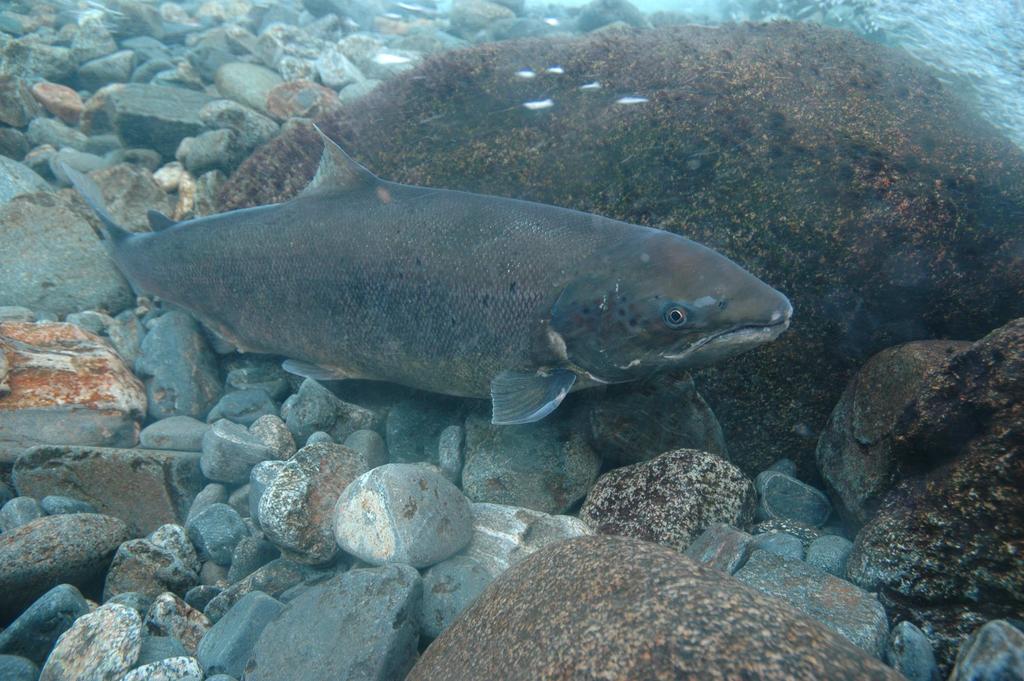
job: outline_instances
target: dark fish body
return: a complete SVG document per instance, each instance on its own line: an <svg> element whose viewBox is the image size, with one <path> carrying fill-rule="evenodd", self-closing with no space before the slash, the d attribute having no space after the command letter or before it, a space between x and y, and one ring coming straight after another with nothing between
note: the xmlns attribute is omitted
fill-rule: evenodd
<svg viewBox="0 0 1024 681"><path fill-rule="evenodd" d="M94 204L107 226L113 256L133 285L184 308L244 351L284 355L292 360L290 368L320 378L361 378L390 381L440 393L494 399L496 422L513 423L541 419L574 387L635 379L665 365L693 364L688 347L707 354L713 334L736 337L728 354L775 337L787 325L791 309L786 298L717 253L679 236L577 211L518 200L397 184L377 179L325 139L324 161L309 188L292 201L176 223L152 234L126 235ZM712 319L725 314L727 294L734 312L752 319ZM89 200L88 180L72 173L76 185ZM681 314L686 320L678 329L670 322Z"/></svg>

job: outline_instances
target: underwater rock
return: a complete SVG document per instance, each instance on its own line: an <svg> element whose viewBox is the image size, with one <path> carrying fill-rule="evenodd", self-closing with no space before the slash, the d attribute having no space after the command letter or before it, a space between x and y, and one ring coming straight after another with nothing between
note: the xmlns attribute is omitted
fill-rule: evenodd
<svg viewBox="0 0 1024 681"><path fill-rule="evenodd" d="M249 479L251 470L254 466L264 461L276 458L277 451L249 431L245 426L221 418L204 434L202 445L203 454L199 460L203 473L208 479L228 483L243 483Z"/></svg>
<svg viewBox="0 0 1024 681"><path fill-rule="evenodd" d="M188 653L194 655L201 640L212 625L207 617L172 593L164 593L155 598L146 614L144 624L146 631L151 635L172 637L180 642Z"/></svg>
<svg viewBox="0 0 1024 681"><path fill-rule="evenodd" d="M633 4L627 0L593 0L581 8L577 21L577 28L582 31L589 32L619 22L626 25L641 28L650 26L641 11Z"/></svg>
<svg viewBox="0 0 1024 681"><path fill-rule="evenodd" d="M135 66L135 53L130 50L121 50L112 54L94 59L80 65L77 72L77 84L80 89L92 91L111 83L123 83L129 81Z"/></svg>
<svg viewBox="0 0 1024 681"><path fill-rule="evenodd" d="M0 507L0 532L8 532L29 522L45 515L39 503L33 497L14 497Z"/></svg>
<svg viewBox="0 0 1024 681"><path fill-rule="evenodd" d="M585 406L588 429L587 434L591 446L605 459L622 466L648 460L664 452L682 448L699 450L729 458L721 428L714 414L696 391L692 377L670 373L653 377L637 385L608 386L602 393L594 392Z"/></svg>
<svg viewBox="0 0 1024 681"><path fill-rule="evenodd" d="M95 514L70 514L39 518L8 533L0 534L0 621L10 621L35 600L59 584L70 584L81 588L94 587L97 579L101 578L118 546L129 537L129 530L125 523L116 518Z"/></svg>
<svg viewBox="0 0 1024 681"><path fill-rule="evenodd" d="M138 442L139 422L146 409L146 398L143 387L110 346L98 337L71 324L2 322L0 326L0 355L3 359L0 380L6 388L0 393L0 443L17 447L28 447L39 444L63 444L132 446Z"/></svg>
<svg viewBox="0 0 1024 681"><path fill-rule="evenodd" d="M235 583L272 561L280 557L280 552L275 545L264 539L252 536L244 536L236 545L232 555L231 562L227 577L228 582Z"/></svg>
<svg viewBox="0 0 1024 681"><path fill-rule="evenodd" d="M824 493L798 480L794 477L778 471L767 470L760 473L753 482L758 495L757 517L761 520L776 519L789 519L813 527L819 527L824 524L832 513L832 506Z"/></svg>
<svg viewBox="0 0 1024 681"><path fill-rule="evenodd" d="M152 423L141 431L139 438L140 446L152 449L159 449L200 452L204 435L212 426L188 416L172 416Z"/></svg>
<svg viewBox="0 0 1024 681"><path fill-rule="evenodd" d="M962 645L957 657L956 664L948 681L959 681L1015 679L1024 678L1024 632L1004 620L995 620L985 624Z"/></svg>
<svg viewBox="0 0 1024 681"><path fill-rule="evenodd" d="M476 559L468 556L456 555L429 568L423 575L423 596L419 615L422 634L431 639L435 638L451 625L455 618L473 602L493 580L494 576Z"/></svg>
<svg viewBox="0 0 1024 681"><path fill-rule="evenodd" d="M235 547L242 538L248 535L248 529L244 521L233 507L221 503L214 503L192 517L185 523L189 538L195 546L201 560L213 562L222 566L229 566Z"/></svg>
<svg viewBox="0 0 1024 681"><path fill-rule="evenodd" d="M838 578L798 560L792 560L755 548L748 560L734 575L737 579L768 595L778 598L845 638L874 657L881 659L887 644L889 629L885 611L875 597L849 582Z"/></svg>
<svg viewBox="0 0 1024 681"><path fill-rule="evenodd" d="M273 451L277 459L282 460L290 459L296 452L295 441L283 420L274 414L268 414L258 417L249 427L249 432L261 442Z"/></svg>
<svg viewBox="0 0 1024 681"><path fill-rule="evenodd" d="M297 80L284 83L274 88L268 93L267 110L269 114L280 120L296 117L319 118L340 109L341 105L336 92L313 82L302 80Z"/></svg>
<svg viewBox="0 0 1024 681"><path fill-rule="evenodd" d="M51 193L47 192L17 196L0 207L0 265L0 304L24 306L36 310L44 310L61 315L85 309L104 309L116 312L133 305L134 297L129 286L91 228L84 203L69 193Z"/></svg>
<svg viewBox="0 0 1024 681"><path fill-rule="evenodd" d="M440 400L434 395L428 399L418 399L404 400L394 405L388 412L385 423L385 431L387 452L392 463L408 463L422 461L437 463L437 456L439 437L444 428L459 421L458 414L458 404L452 400Z"/></svg>
<svg viewBox="0 0 1024 681"><path fill-rule="evenodd" d="M469 503L458 488L441 475L417 464L387 464L360 475L345 488L334 509L334 535L343 550L371 564L402 563L419 568L427 567L450 557L468 544L473 534L473 523Z"/></svg>
<svg viewBox="0 0 1024 681"><path fill-rule="evenodd" d="M304 443L311 434L317 431L325 431L336 440L341 440L357 430L366 429L375 430L380 426L381 418L379 414L371 410L341 400L313 379L306 378L301 385L297 393L291 396L282 404L281 415L297 442Z"/></svg>
<svg viewBox="0 0 1024 681"><path fill-rule="evenodd" d="M918 463L919 474L904 479L884 498L876 516L858 533L848 567L848 578L868 590L877 591L893 622L908 620L924 630L933 643L940 670L946 674L962 641L987 620L1017 617L1024 607L1024 565L1017 549L1024 534L1024 406L1024 318L1009 323L953 355L924 382L896 426L893 441L894 459Z"/></svg>
<svg viewBox="0 0 1024 681"><path fill-rule="evenodd" d="M222 386L215 358L194 319L184 312L170 311L155 319L142 343L141 353L135 365L136 373L145 377L150 416L155 419L181 415L202 419L221 396Z"/></svg>
<svg viewBox="0 0 1024 681"><path fill-rule="evenodd" d="M892 630L885 660L888 664L901 673L910 681L941 681L931 644L927 637L920 629L909 622L904 621L897 624Z"/></svg>
<svg viewBox="0 0 1024 681"><path fill-rule="evenodd" d="M231 171L243 160L246 150L240 143L238 133L231 129L220 129L204 132L195 137L186 137L180 141L174 156L192 174L197 175L213 170Z"/></svg>
<svg viewBox="0 0 1024 681"><path fill-rule="evenodd" d="M168 548L160 546L148 539L133 539L120 545L111 562L104 583L103 600L107 601L120 594L127 593L140 594L148 598L154 598L167 591L183 594L199 582L198 563L191 564Z"/></svg>
<svg viewBox="0 0 1024 681"><path fill-rule="evenodd" d="M8 39L4 35L0 41L0 75L34 79L38 78L57 83L69 83L77 66L77 61L72 50L67 47L48 44L40 40L37 35L30 34L18 39Z"/></svg>
<svg viewBox="0 0 1024 681"><path fill-rule="evenodd" d="M282 557L266 564L241 580L226 588L210 600L202 612L212 621L217 622L238 602L251 592L259 591L278 599L287 590L309 579L324 578L324 572Z"/></svg>
<svg viewBox="0 0 1024 681"><path fill-rule="evenodd" d="M277 415L277 407L263 389L247 389L225 393L207 415L207 422L212 423L222 418L241 425L250 426L259 418L266 415Z"/></svg>
<svg viewBox="0 0 1024 681"><path fill-rule="evenodd" d="M135 610L116 604L106 604L77 619L70 629L61 635L42 668L39 681L77 681L85 679L104 681L119 679L134 666L141 648L142 632L141 619Z"/></svg>
<svg viewBox="0 0 1024 681"><path fill-rule="evenodd" d="M76 91L69 87L45 81L40 81L32 85L31 90L33 96L47 111L61 119L65 123L72 125L77 124L84 107L84 103Z"/></svg>
<svg viewBox="0 0 1024 681"><path fill-rule="evenodd" d="M804 542L798 537L782 530L777 532L769 532L755 535L750 546L751 551L758 550L789 560L802 561L804 557Z"/></svg>
<svg viewBox="0 0 1024 681"><path fill-rule="evenodd" d="M117 517L128 523L134 537L148 533L167 523L178 523L184 519L192 500L202 486L197 453L141 449L127 449L63 446L37 446L28 450L15 461L13 472L14 483L20 494L39 497L54 494L73 495L90 503L102 513Z"/></svg>
<svg viewBox="0 0 1024 681"><path fill-rule="evenodd" d="M842 579L846 579L846 568L848 560L854 544L846 538L834 535L826 535L812 541L807 550L806 562L811 565Z"/></svg>
<svg viewBox="0 0 1024 681"><path fill-rule="evenodd" d="M549 544L572 538L594 534L592 530L577 517L565 515L551 515L526 508L487 503L470 503L473 519L473 536L461 555L477 560L493 577L497 577L510 567Z"/></svg>
<svg viewBox="0 0 1024 681"><path fill-rule="evenodd" d="M49 495L40 500L40 506L47 515L55 515L73 513L98 513L97 509L87 502L61 495Z"/></svg>
<svg viewBox="0 0 1024 681"><path fill-rule="evenodd" d="M263 629L244 674L247 681L276 681L283 678L321 679L365 678L370 679L401 679L415 662L419 635L418 616L423 587L419 573L407 565L389 565L380 568L351 570L312 587L300 594L286 606L282 613ZM294 641L303 641L303 646L295 646ZM323 631L331 632L330 636L321 635Z"/></svg>
<svg viewBox="0 0 1024 681"><path fill-rule="evenodd" d="M918 462L898 458L893 446L894 426L908 405L927 382L931 373L945 365L950 355L967 347L970 343L951 341L919 341L888 348L871 358L856 374L847 386L835 407L818 442L816 457L820 473L840 515L855 531L872 518L886 493L903 477L921 466Z"/></svg>
<svg viewBox="0 0 1024 681"><path fill-rule="evenodd" d="M39 669L36 664L25 658L17 656L0 654L0 677L8 681L37 681L39 674Z"/></svg>
<svg viewBox="0 0 1024 681"><path fill-rule="evenodd" d="M771 345L698 373L697 388L719 418L734 461L752 476L783 455L797 461L803 478L811 479L815 439L848 380L867 357L892 344L923 338L972 338L1024 313L1024 275L1019 257L1024 211L1024 153L957 99L956 93L901 51L808 23L775 22L714 27L676 26L641 32L625 30L573 39L507 41L433 56L319 123L376 174L390 180L535 200L670 229L719 250L789 296L796 310L792 329ZM270 203L295 195L313 173L321 148L314 131L295 126L255 153L223 187L221 208ZM513 75L527 66L538 72L555 63L565 72L526 80ZM531 112L521 104L549 97L553 107ZM648 98L647 103L619 104L623 93ZM580 90L581 85L596 81L600 89Z"/></svg>
<svg viewBox="0 0 1024 681"><path fill-rule="evenodd" d="M211 102L204 106L199 113L200 120L209 127L213 129L233 129L237 134L237 142L242 149L248 151L270 140L277 134L279 127L272 119L254 109L248 107L231 100L224 99Z"/></svg>
<svg viewBox="0 0 1024 681"><path fill-rule="evenodd" d="M50 145L57 149L67 148L84 151L88 140L86 135L56 119L39 117L32 120L27 129L26 134L27 140L34 146Z"/></svg>
<svg viewBox="0 0 1024 681"><path fill-rule="evenodd" d="M478 31L484 30L491 24L501 20L514 18L515 14L512 10L499 3L488 0L454 0L450 13L450 21L453 32L464 37L471 37Z"/></svg>
<svg viewBox="0 0 1024 681"><path fill-rule="evenodd" d="M0 633L0 654L22 656L40 665L44 663L46 658L59 636L70 627L77 618L89 612L89 605L77 588L69 584L59 584L43 594Z"/></svg>
<svg viewBox="0 0 1024 681"><path fill-rule="evenodd" d="M461 484L461 475L463 466L465 431L461 425L452 425L443 429L438 438L437 455L438 465L442 472L451 482L457 486Z"/></svg>
<svg viewBox="0 0 1024 681"><path fill-rule="evenodd" d="M596 532L632 537L662 544L682 551L712 523L723 522L739 527L748 527L753 520L756 500L753 484L738 468L718 456L695 450L682 449L663 454L649 461L612 470L601 477L587 495L579 514L581 519Z"/></svg>
<svg viewBox="0 0 1024 681"><path fill-rule="evenodd" d="M119 681L188 681L202 678L203 670L195 658L187 656L179 656L164 659L139 666L123 676Z"/></svg>
<svg viewBox="0 0 1024 681"><path fill-rule="evenodd" d="M283 82L278 74L262 66L241 62L231 62L218 67L214 78L218 92L224 97L240 103L258 111L264 112L268 111L268 95L275 87Z"/></svg>
<svg viewBox="0 0 1024 681"><path fill-rule="evenodd" d="M150 231L150 227L147 212L152 209L168 214L172 208L172 203L166 194L152 178L151 173L142 167L129 163L120 163L90 174L90 178L94 180L99 187L108 211L119 225L132 232Z"/></svg>
<svg viewBox="0 0 1024 681"><path fill-rule="evenodd" d="M463 492L472 501L524 507L547 513L563 513L584 496L597 478L601 461L569 418L563 418L512 426L495 426L485 417L472 415L466 419L465 462L462 473Z"/></svg>
<svg viewBox="0 0 1024 681"><path fill-rule="evenodd" d="M371 470L388 462L388 450L384 440L376 431L364 429L353 432L345 438L343 445L358 453L363 466L367 470Z"/></svg>
<svg viewBox="0 0 1024 681"><path fill-rule="evenodd" d="M199 117L199 110L213 99L205 94L182 88L135 83L111 85L103 97L98 93L94 96L101 111L98 115L88 116L92 103L87 102L82 126L92 129L97 128L101 120L105 120L118 135L126 147L139 147L153 149L166 159L172 158L180 140L185 137L198 135L205 127Z"/></svg>
<svg viewBox="0 0 1024 681"><path fill-rule="evenodd" d="M724 523L713 523L683 550L683 555L709 567L732 575L749 559L753 537L749 534Z"/></svg>
<svg viewBox="0 0 1024 681"><path fill-rule="evenodd" d="M248 594L232 607L204 636L198 647L197 657L205 673L210 675L224 673L240 678L252 653L253 648L267 624L275 619L284 607L279 601L259 591L255 591ZM286 672L285 677L291 676Z"/></svg>
<svg viewBox="0 0 1024 681"><path fill-rule="evenodd" d="M50 186L43 178L26 166L5 156L0 156L0 206L2 206L17 195L38 192L46 192L51 190Z"/></svg>
<svg viewBox="0 0 1024 681"><path fill-rule="evenodd" d="M0 71L0 122L15 128L25 128L41 111L39 104L32 95L30 87L27 81L18 77L13 77Z"/></svg>
<svg viewBox="0 0 1024 681"><path fill-rule="evenodd" d="M290 553L296 560L312 564L328 563L337 552L338 546L335 540L335 505L345 489L367 470L359 454L343 446L332 443L316 443L304 447L281 466L260 496L257 521L269 540Z"/></svg>
<svg viewBox="0 0 1024 681"><path fill-rule="evenodd" d="M637 679L669 674L681 678L713 676L771 679L811 679L828 678L897 679L897 674L816 622L720 572L703 567L668 548L633 539L595 535L549 546L510 569L503 578L492 583L457 621L430 645L407 677L409 681L500 678L509 681L556 677L571 669L573 674L595 678ZM685 631L679 629L678 613L688 613Z"/></svg>
<svg viewBox="0 0 1024 681"><path fill-rule="evenodd" d="M140 666L170 658L188 656L187 652L178 640L167 636L155 636L144 633L141 649L136 664Z"/></svg>

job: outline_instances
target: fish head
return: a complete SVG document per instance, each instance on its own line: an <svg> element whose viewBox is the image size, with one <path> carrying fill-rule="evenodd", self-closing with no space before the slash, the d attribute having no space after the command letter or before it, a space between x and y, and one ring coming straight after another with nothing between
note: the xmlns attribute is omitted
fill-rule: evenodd
<svg viewBox="0 0 1024 681"><path fill-rule="evenodd" d="M776 339L789 325L793 309L787 297L721 254L690 240L668 232L643 229L614 247L594 256L560 295L552 310L549 325L570 362L603 383L634 380L666 368L696 368L717 362Z"/></svg>

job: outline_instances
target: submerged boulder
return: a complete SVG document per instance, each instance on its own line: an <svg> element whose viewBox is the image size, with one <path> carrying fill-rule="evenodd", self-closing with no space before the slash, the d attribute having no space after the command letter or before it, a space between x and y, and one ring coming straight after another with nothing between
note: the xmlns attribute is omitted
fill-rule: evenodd
<svg viewBox="0 0 1024 681"><path fill-rule="evenodd" d="M728 255L789 296L796 310L792 329L770 346L700 372L695 382L721 422L733 459L752 475L783 455L796 459L805 478L813 466L814 433L821 429L847 380L866 358L893 343L933 337L973 338L1024 312L1024 277L1020 257L1024 217L1024 154L963 104L923 66L901 52L817 25L777 23L706 28L693 26L601 32L580 38L510 41L434 56L319 123L376 174L391 180L530 199L663 228L686 235ZM313 173L321 145L313 129L297 125L254 154L222 188L222 209L279 201L296 193ZM525 80L514 75L526 67L543 76ZM551 106L531 111L524 103L547 99ZM562 73L544 71L556 63Z"/></svg>
<svg viewBox="0 0 1024 681"><path fill-rule="evenodd" d="M894 428L893 453L897 460L915 462L917 469L886 494L875 517L858 533L848 566L848 578L868 590L877 592L893 624L904 619L920 627L932 641L940 668L946 673L954 661L958 646L980 625L992 619L1017 618L1024 609L1024 564L1019 553L1024 537L1024 398L1024 319L1017 319L953 355L924 382Z"/></svg>

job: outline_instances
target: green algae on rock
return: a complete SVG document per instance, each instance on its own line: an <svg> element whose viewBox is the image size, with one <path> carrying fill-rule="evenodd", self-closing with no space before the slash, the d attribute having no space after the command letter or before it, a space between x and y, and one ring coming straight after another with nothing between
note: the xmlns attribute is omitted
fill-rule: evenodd
<svg viewBox="0 0 1024 681"><path fill-rule="evenodd" d="M491 44L433 57L320 122L323 128L379 174L401 182L510 196L566 206L682 233L726 254L790 296L797 311L792 329L778 343L698 374L696 384L721 421L733 459L752 475L783 455L799 460L805 476L813 465L814 438L849 377L866 357L893 343L928 337L973 338L1024 312L1021 228L1024 202L1024 154L965 107L928 70L902 54L844 33L804 24L771 23L703 28L691 26L607 32L576 39L528 40ZM295 194L312 174L321 148L313 130L298 125L252 155L222 189L222 209L280 201ZM552 99L550 108L530 111L523 103ZM524 80L513 75L526 67L543 76ZM624 94L647 99L639 104L622 104ZM559 75L543 71L554 63L562 67Z"/></svg>

